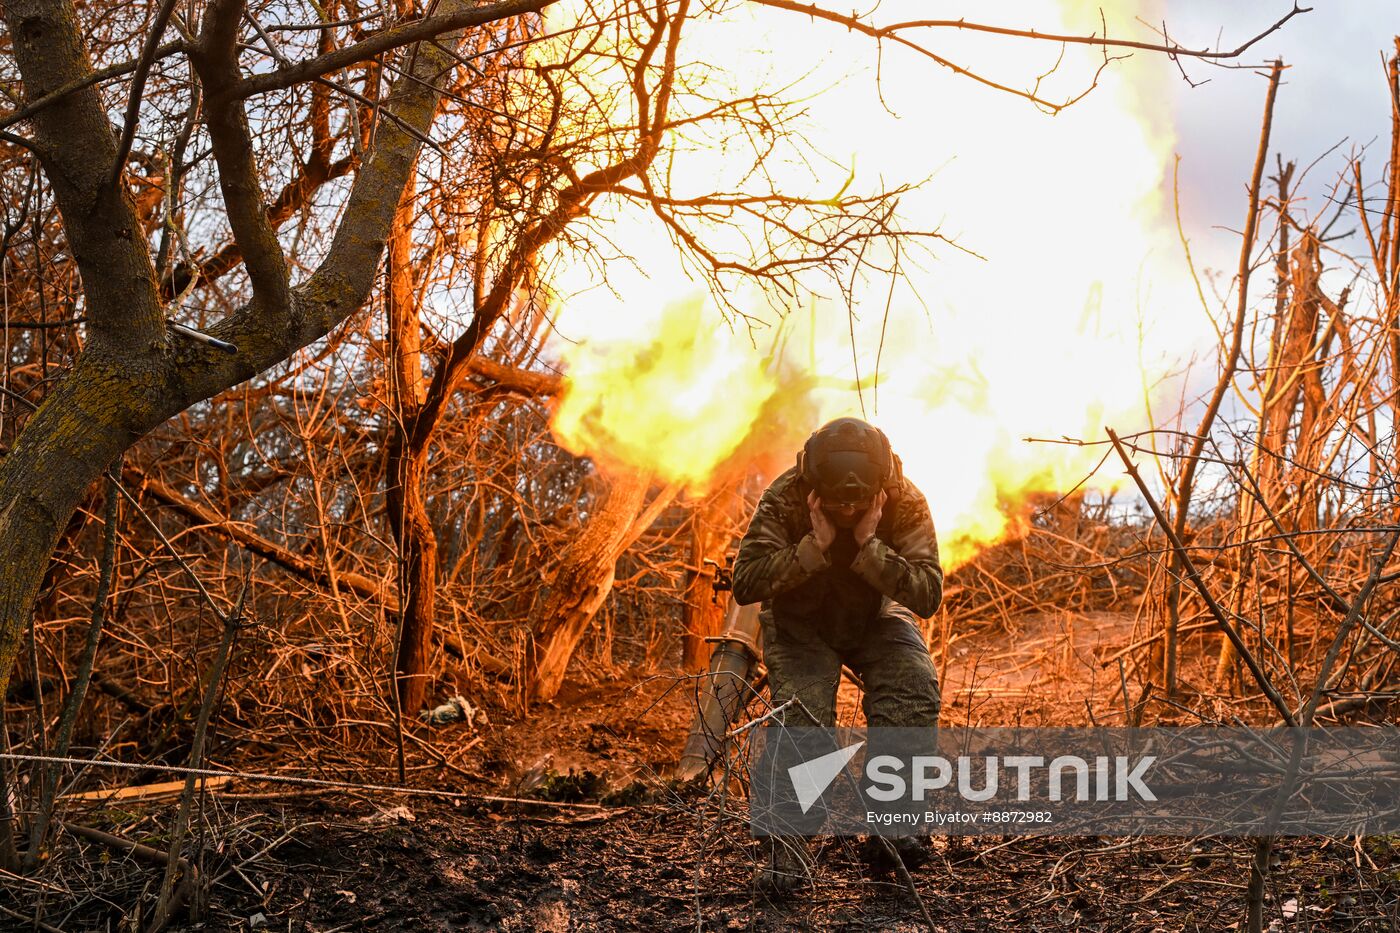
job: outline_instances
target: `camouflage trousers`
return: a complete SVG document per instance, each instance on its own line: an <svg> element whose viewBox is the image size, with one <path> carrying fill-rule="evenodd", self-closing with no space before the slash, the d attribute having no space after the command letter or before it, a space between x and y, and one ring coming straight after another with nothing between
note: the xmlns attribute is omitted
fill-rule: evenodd
<svg viewBox="0 0 1400 933"><path fill-rule="evenodd" d="M936 674L914 614L904 607L885 598L876 617L862 621L829 617L774 619L771 611L762 612L763 654L768 671L771 701L775 707L794 697L800 702L783 717L788 726L835 725L835 701L843 663L851 668L864 682L863 707L868 727L936 727L941 703Z"/></svg>

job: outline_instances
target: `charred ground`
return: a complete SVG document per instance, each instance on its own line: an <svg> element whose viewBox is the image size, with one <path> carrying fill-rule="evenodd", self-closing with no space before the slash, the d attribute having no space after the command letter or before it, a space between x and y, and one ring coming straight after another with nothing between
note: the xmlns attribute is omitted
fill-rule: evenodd
<svg viewBox="0 0 1400 933"><path fill-rule="evenodd" d="M753 885L762 847L748 833L741 796L670 784L666 779L690 721L693 681L679 674L600 679L524 716L488 703L486 722L420 731L447 763L415 769L409 783L453 797L280 788L243 780L208 796L202 803L198 865L212 883L203 921L186 929L245 930L262 915L269 930L311 931L924 929L922 908L897 877L870 878L852 840L828 839L816 847L819 870L815 890L800 900L772 902ZM936 839L934 861L912 873L923 906L940 930L1219 930L1238 924L1251 850L1248 840L1029 838ZM944 687L946 722L976 724L1120 724L1131 712L1103 686L1117 679L1114 654L1131 641L1130 611L1019 616L1014 633L993 625L970 629L953 640ZM1265 899L1272 929L1389 930L1400 924L1400 844L1389 837L1353 841L1287 840L1277 847ZM34 880L2 879L12 904L38 910L50 927L69 931L134 929L154 875L150 866L101 844L67 835L44 872ZM126 801L69 810L67 819L159 847L166 841L174 807L158 801ZM842 684L843 720L859 719L858 691ZM390 761L365 769L366 781L393 781ZM1237 708L1237 698L1199 695L1195 702ZM0 928L32 929L12 915Z"/></svg>

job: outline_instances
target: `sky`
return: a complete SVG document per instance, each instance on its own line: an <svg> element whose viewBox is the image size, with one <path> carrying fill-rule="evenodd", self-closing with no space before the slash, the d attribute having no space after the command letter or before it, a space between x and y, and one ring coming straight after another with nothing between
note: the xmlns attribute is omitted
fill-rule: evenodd
<svg viewBox="0 0 1400 933"><path fill-rule="evenodd" d="M1270 150L1305 167L1340 142L1340 146L1311 170L1297 207L1314 218L1326 210L1328 190L1352 153L1369 146L1370 178L1379 178L1389 137L1390 116L1384 81L1384 55L1394 53L1394 37L1400 33L1400 4L1390 0L1314 0L1312 12L1300 15L1249 51L1250 60L1263 61L1281 57L1287 67L1276 105ZM1266 79L1194 63L1186 66L1192 81L1210 80L1194 88L1179 78L1173 82L1170 101L1183 182L1183 219L1196 237L1215 227L1239 228L1247 201L1246 187L1256 150ZM1212 41L1219 31L1221 46L1231 46L1265 28L1289 10L1289 4L1275 0L1224 3L1201 0L1169 0L1164 11L1169 29L1187 46ZM1227 248L1233 237L1223 231L1211 239L1218 249Z"/></svg>

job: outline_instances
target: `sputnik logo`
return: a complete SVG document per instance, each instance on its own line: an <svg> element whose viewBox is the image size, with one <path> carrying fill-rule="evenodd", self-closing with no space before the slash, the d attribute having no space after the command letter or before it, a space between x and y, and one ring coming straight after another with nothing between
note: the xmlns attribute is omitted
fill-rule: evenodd
<svg viewBox="0 0 1400 933"><path fill-rule="evenodd" d="M806 814L842 771L854 755L866 743L862 741L791 767L788 770L802 813Z"/></svg>

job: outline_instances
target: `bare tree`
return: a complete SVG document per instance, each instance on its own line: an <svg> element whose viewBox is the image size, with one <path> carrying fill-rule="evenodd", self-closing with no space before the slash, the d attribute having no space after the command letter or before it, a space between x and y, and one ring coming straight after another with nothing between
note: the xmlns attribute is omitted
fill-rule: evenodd
<svg viewBox="0 0 1400 933"><path fill-rule="evenodd" d="M362 47L342 49L334 62L313 60L255 79L239 74L236 51L245 7L237 0L210 4L201 32L183 44L201 80L206 118L228 218L252 287L252 299L211 329L214 336L239 348L230 355L172 335L149 247L124 177L126 132L115 134L97 91L77 12L68 1L8 3L4 10L34 129L33 144L60 210L67 238L83 279L89 337L72 370L44 401L0 467L0 688L7 684L27 616L54 544L87 488L133 441L178 412L271 366L329 332L362 305L370 290L402 187L437 106L437 83L454 62L450 47L463 30L543 8L544 0L514 0L487 6L448 0L433 19L385 32ZM375 137L354 182L331 247L312 274L293 288L283 249L269 221L243 100L261 88L310 78L434 34L448 36L448 43L419 45L392 84ZM158 50L148 41L143 70Z"/></svg>
<svg viewBox="0 0 1400 933"><path fill-rule="evenodd" d="M4 7L21 96L2 126L30 125L33 136L5 135L61 222L60 242L73 267L71 315L61 332L71 349L71 368L36 381L44 398L0 464L0 688L6 685L54 550L86 494L120 453L176 414L270 369L343 325L370 297L402 203L415 197L412 173L443 110L443 90L478 117L500 107L469 89L491 87L489 69L472 78L475 57L507 52L536 33L504 24L539 13L551 0L446 1L422 16L402 4L391 14L365 14L351 4L327 3L312 24L262 24L279 10L214 0L192 15L165 1L149 20L128 7L79 9L67 0L15 0ZM605 194L644 202L713 282L737 274L776 284L851 263L869 237L934 234L899 231L887 206L898 190L833 201L803 201L768 188L677 199L652 167L671 127L702 118L740 119L738 103L759 128L781 101L718 102L713 113L672 114L677 53L690 4L629 0L595 12L594 32L611 23L627 39L636 120L563 121L558 83L589 49L586 40L561 61L500 72L533 88L531 113L497 113L512 144L497 148L490 190L512 222L484 211L478 227L472 317L465 329L447 339L419 404L411 377L399 380L395 466L389 473L402 554L400 666L405 691L420 687L426 634L433 624L431 535L411 486L423 482L428 446L494 328L515 302L528 301L537 254ZM1012 89L955 66L913 38L952 28L998 32L1012 39L1086 43L1108 49L1135 48L1210 59L1237 56L1259 38L1229 51L1188 50L1165 36L1157 43L1065 36L933 20L883 26L798 3L769 3L912 49L964 76ZM697 223L722 221L753 214L766 231L768 255L725 256L696 235ZM194 201L211 206L229 241L203 255L190 251L185 211ZM206 332L234 352L225 353L170 324L188 299L213 321ZM343 194L338 220L319 237L310 220L318 195L338 185ZM153 152L140 146L142 122L156 114L175 129ZM269 150L265 134L280 121L308 130ZM211 158L219 186L184 196ZM411 362L412 323L400 315L397 340ZM336 555L324 554L324 577L337 589ZM457 127L483 138L482 125L458 118ZM111 97L114 80L126 82L121 105ZM103 29L88 30L91 15L102 17ZM1054 103L1021 91L1041 107ZM250 55L266 67L249 71Z"/></svg>

